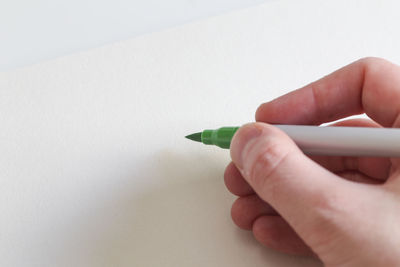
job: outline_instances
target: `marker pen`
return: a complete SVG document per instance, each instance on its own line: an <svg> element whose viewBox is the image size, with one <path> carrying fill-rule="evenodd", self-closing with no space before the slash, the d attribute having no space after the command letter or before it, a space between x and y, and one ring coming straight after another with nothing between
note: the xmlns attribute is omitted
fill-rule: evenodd
<svg viewBox="0 0 400 267"><path fill-rule="evenodd" d="M400 157L400 129L394 128L378 128L356 127L341 127L294 125L273 125L286 133L298 146L305 154L314 155L345 156L365 156L388 157ZM191 140L201 142L207 145L215 145L224 148L229 149L232 137L240 127L223 127L215 130L205 130L185 137Z"/></svg>

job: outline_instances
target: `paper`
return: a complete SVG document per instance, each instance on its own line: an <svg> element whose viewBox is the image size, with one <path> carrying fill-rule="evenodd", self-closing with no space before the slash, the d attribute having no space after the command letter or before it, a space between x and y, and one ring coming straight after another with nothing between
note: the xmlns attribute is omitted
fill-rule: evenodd
<svg viewBox="0 0 400 267"><path fill-rule="evenodd" d="M399 62L398 3L394 1L376 2L316 1L274 1L266 4L62 58L0 75L0 266L285 266L321 266L316 260L280 254L259 245L249 232L238 229L230 220L230 207L234 198L223 186L223 170L229 162L229 151L188 141L184 136L207 128L242 124L254 120L254 112L259 104L303 85L363 56L375 55Z"/></svg>

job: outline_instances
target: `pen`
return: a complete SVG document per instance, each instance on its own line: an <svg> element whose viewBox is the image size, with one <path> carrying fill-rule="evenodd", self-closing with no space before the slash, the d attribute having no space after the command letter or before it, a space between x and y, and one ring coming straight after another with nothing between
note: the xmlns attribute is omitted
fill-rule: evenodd
<svg viewBox="0 0 400 267"><path fill-rule="evenodd" d="M315 126L299 125L273 125L286 133L297 145L305 154L314 155L343 156L365 156L388 157L400 157L400 129L392 128L344 127ZM186 136L190 140L201 142L207 145L215 145L224 148L229 149L232 137L240 127L223 127L215 130L206 130Z"/></svg>

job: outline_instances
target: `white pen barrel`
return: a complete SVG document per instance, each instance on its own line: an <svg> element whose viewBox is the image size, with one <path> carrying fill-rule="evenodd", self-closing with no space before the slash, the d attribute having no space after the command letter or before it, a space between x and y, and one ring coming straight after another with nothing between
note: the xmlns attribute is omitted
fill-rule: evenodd
<svg viewBox="0 0 400 267"><path fill-rule="evenodd" d="M294 140L294 141L305 154L314 155L349 156L369 156L392 157L400 157L400 129L392 128L376 128L354 127L323 127L294 125L273 125L284 131L290 137Z"/></svg>

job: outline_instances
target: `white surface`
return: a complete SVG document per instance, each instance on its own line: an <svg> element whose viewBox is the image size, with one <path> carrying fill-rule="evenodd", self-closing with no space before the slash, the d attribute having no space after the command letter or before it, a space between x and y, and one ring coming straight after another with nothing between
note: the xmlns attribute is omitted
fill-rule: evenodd
<svg viewBox="0 0 400 267"><path fill-rule="evenodd" d="M0 5L0 71L3 71L63 55L76 51L83 50L119 40L124 40L140 34L156 31L197 19L222 13L234 9L250 6L267 1L264 0L125 0L1 0Z"/></svg>
<svg viewBox="0 0 400 267"><path fill-rule="evenodd" d="M253 120L255 110L259 104L314 80L351 61L367 55L382 56L400 63L398 24L399 1L363 1L359 3L345 0L344 1L274 1L261 6L112 45L15 71L0 74L0 202L0 266L234 266L319 266L316 262L306 259L286 256L266 249L257 243L249 232L237 229L230 220L230 206L234 198L224 188L222 175L229 158L228 151L205 146L183 139L185 135L202 129L228 125L238 125Z"/></svg>

